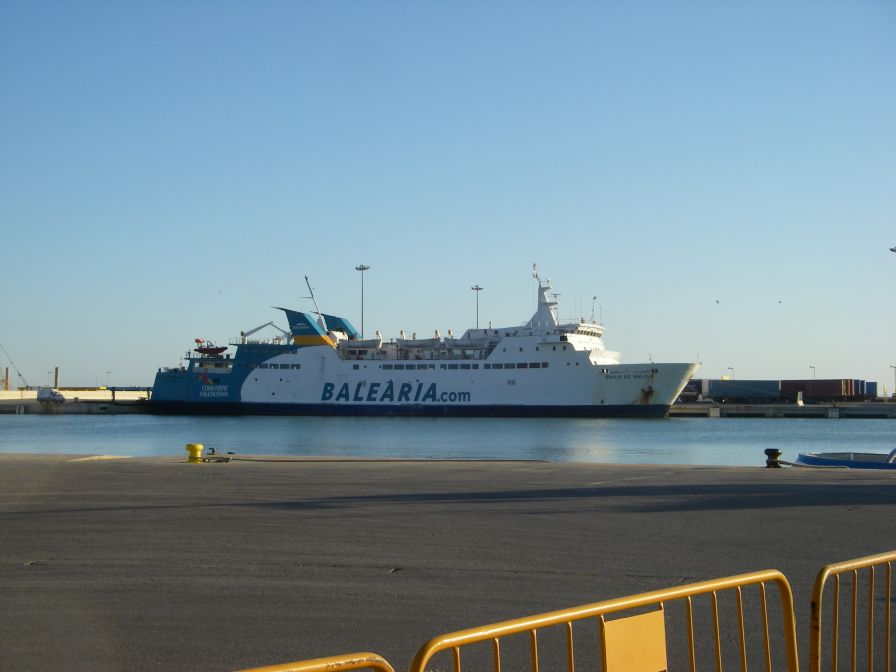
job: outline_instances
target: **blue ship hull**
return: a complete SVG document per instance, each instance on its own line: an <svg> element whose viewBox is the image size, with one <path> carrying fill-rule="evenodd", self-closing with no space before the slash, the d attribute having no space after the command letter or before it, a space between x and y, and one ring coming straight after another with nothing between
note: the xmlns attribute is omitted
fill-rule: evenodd
<svg viewBox="0 0 896 672"><path fill-rule="evenodd" d="M149 406L152 412L160 414L199 415L259 415L330 416L440 417L493 417L512 418L527 417L550 418L662 418L668 413L669 405L625 405L581 406L451 405L417 404L389 405L374 404L364 405L255 403L237 402L188 402L151 400Z"/></svg>

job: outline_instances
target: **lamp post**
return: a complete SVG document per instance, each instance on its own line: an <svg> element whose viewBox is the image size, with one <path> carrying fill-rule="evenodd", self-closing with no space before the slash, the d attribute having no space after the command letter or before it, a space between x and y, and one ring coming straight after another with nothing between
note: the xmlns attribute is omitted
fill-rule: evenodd
<svg viewBox="0 0 896 672"><path fill-rule="evenodd" d="M361 338L364 339L364 273L371 268L369 265L360 264L354 268L361 273Z"/></svg>
<svg viewBox="0 0 896 672"><path fill-rule="evenodd" d="M896 399L896 365L891 365L890 368L894 369L894 391L892 396Z"/></svg>
<svg viewBox="0 0 896 672"><path fill-rule="evenodd" d="M479 330L479 292L485 289L477 284L470 288L475 292L476 298L476 329Z"/></svg>
<svg viewBox="0 0 896 672"><path fill-rule="evenodd" d="M735 378L734 372L734 368L732 367L727 367L728 369L731 373L731 379L734 380Z"/></svg>
<svg viewBox="0 0 896 672"><path fill-rule="evenodd" d="M812 365L809 366L809 367L812 371L813 376L813 380L817 379L816 378L816 367Z"/></svg>

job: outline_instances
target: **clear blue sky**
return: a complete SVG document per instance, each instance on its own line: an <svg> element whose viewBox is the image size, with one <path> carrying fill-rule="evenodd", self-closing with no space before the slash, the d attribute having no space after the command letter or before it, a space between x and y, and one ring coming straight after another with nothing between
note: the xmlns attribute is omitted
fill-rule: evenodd
<svg viewBox="0 0 896 672"><path fill-rule="evenodd" d="M480 323L501 326L524 322L535 308L532 262L555 283L563 317L589 316L597 295L609 348L622 351L625 361L703 361L702 377L803 378L862 377L892 387L896 350L896 205L896 5L892 2L420 2L44 2L5 0L0 5L0 220L3 282L0 288L0 340L30 384L45 384L54 366L61 366L63 385L149 384L160 365L174 365L196 336L221 341L280 316L271 305L310 309L303 276L310 275L322 309L360 322L360 262L372 266L365 279L365 331L461 333L475 322L474 284L480 284Z"/></svg>

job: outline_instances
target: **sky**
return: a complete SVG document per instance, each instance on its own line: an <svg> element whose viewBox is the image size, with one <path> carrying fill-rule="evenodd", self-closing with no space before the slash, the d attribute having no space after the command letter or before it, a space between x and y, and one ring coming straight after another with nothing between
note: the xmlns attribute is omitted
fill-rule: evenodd
<svg viewBox="0 0 896 672"><path fill-rule="evenodd" d="M276 305L310 311L306 274L322 310L361 323L361 275L354 267L364 263L364 332L458 335L475 324L477 283L480 326L525 323L536 309L533 262L558 293L560 318L596 317L606 325L605 344L628 361L700 361L700 377L745 379L860 378L893 388L896 356L896 200L896 3L889 1L567 1L193 1L123 2L3 0L0 4L0 346L0 366L15 365L30 385L45 385L58 365L61 385L150 385L159 366L175 366L196 337L222 343L268 321L287 326Z"/></svg>

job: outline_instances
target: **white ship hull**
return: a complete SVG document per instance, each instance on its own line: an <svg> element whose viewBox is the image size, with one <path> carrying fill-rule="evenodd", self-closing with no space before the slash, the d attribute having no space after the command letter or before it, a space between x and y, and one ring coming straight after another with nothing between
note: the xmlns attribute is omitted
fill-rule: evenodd
<svg viewBox="0 0 896 672"><path fill-rule="evenodd" d="M492 368L498 362L444 361L417 362L397 361L347 361L340 359L332 348L321 346L270 359L269 368L255 370L241 386L242 403L266 408L268 412L276 412L279 406L290 407L289 412L309 412L329 414L512 415L566 415L576 408L574 415L603 415L601 408L616 415L619 407L664 407L663 415L696 369L695 364L634 364L596 365L589 362L587 353L571 358L567 353L538 352L538 361L513 361L514 369ZM631 414L655 415L644 408L631 408Z"/></svg>

